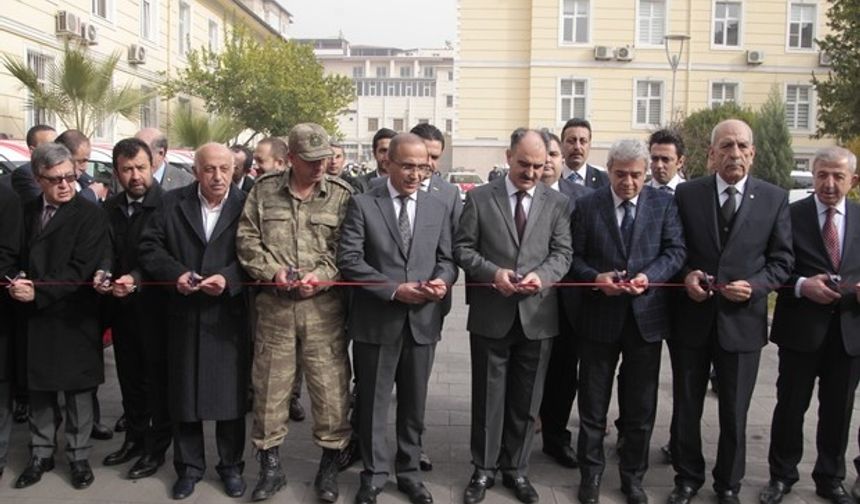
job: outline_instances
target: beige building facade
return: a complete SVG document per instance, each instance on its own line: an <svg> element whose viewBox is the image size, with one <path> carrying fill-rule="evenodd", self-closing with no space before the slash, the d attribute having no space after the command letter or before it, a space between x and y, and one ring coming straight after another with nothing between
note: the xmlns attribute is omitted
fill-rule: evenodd
<svg viewBox="0 0 860 504"><path fill-rule="evenodd" d="M0 50L27 63L41 78L46 78L52 63L61 61L65 43L85 43L90 54L97 60L118 52L121 56L113 80L116 87L129 84L146 92L154 91L169 76L174 77L186 64L189 50L205 47L217 50L223 43L225 32L238 22L247 26L252 34L259 37L283 36L289 25L290 14L280 3L271 0L5 0L0 18ZM0 131L20 140L34 124L48 123L62 130L65 126L44 111L29 107L29 93L4 68L0 68ZM112 117L100 126L95 136L96 142L112 143L121 138L133 135L140 127L157 127L166 131L172 112L179 106L203 107L196 99L181 96L170 100L156 96L141 107L138 120L133 122L121 117ZM277 15L267 14L274 9L279 10Z"/></svg>
<svg viewBox="0 0 860 504"><path fill-rule="evenodd" d="M502 3L479 0L459 0L459 40L455 60L457 117L453 132L454 164L484 173L503 161L509 133L518 126L545 127L559 133L567 118L584 117L593 124L593 146L589 162L604 164L607 149L615 139L626 137L646 138L650 131L697 110L730 100L758 109L774 86L786 100L788 121L798 166L804 169L817 148L833 141L809 139L816 128L816 102L811 73L826 73L827 56L819 52L814 40L826 34L827 0L509 0ZM679 41L670 41L668 52L663 40L666 35L689 36L678 62L674 89L669 56L678 54Z"/></svg>

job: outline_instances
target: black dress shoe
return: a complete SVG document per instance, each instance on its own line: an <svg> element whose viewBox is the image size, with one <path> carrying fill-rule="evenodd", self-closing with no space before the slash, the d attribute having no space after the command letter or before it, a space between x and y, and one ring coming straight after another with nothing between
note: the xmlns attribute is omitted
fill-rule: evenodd
<svg viewBox="0 0 860 504"><path fill-rule="evenodd" d="M528 504L532 504L539 501L539 496L537 492L531 484L527 477L523 476L514 477L510 475L504 474L502 480L503 486L513 490L516 497L519 501Z"/></svg>
<svg viewBox="0 0 860 504"><path fill-rule="evenodd" d="M383 490L381 488L362 483L354 498L354 504L376 504L376 497Z"/></svg>
<svg viewBox="0 0 860 504"><path fill-rule="evenodd" d="M484 500L486 492L486 490L493 487L495 482L495 479L489 476L476 473L473 474L464 492L464 496L463 500L464 504L476 504Z"/></svg>
<svg viewBox="0 0 860 504"><path fill-rule="evenodd" d="M648 504L648 497L644 490L642 486L637 484L638 485L631 485L627 488L622 488L622 492L626 496L626 500L627 504Z"/></svg>
<svg viewBox="0 0 860 504"><path fill-rule="evenodd" d="M351 439L346 447L342 449L338 457L338 467L340 471L344 471L361 459L361 455L359 445L357 440Z"/></svg>
<svg viewBox="0 0 860 504"><path fill-rule="evenodd" d="M40 481L44 472L51 471L54 467L54 462L53 458L41 458L33 456L28 465L15 482L15 488L26 488Z"/></svg>
<svg viewBox="0 0 860 504"><path fill-rule="evenodd" d="M225 474L220 476L224 487L225 494L234 498L242 497L246 490L247 486L245 481L241 474L234 473L232 474Z"/></svg>
<svg viewBox="0 0 860 504"><path fill-rule="evenodd" d="M91 437L98 440L109 440L113 438L113 431L106 426L100 423L94 423L92 428Z"/></svg>
<svg viewBox="0 0 860 504"><path fill-rule="evenodd" d="M73 461L70 465L72 486L76 489L84 489L90 486L94 480L94 476L88 461L86 460L79 461Z"/></svg>
<svg viewBox="0 0 860 504"><path fill-rule="evenodd" d="M294 397L290 399L289 408L289 419L293 421L300 422L304 420L306 416L305 411L298 398Z"/></svg>
<svg viewBox="0 0 860 504"><path fill-rule="evenodd" d="M600 476L592 476L588 477L583 477L581 481L577 496L580 503L585 504L596 504L599 502L600 484Z"/></svg>
<svg viewBox="0 0 860 504"><path fill-rule="evenodd" d="M791 492L791 486L782 481L771 479L768 484L768 486L763 489L759 496L759 500L760 504L779 504L785 495Z"/></svg>
<svg viewBox="0 0 860 504"><path fill-rule="evenodd" d="M407 496L412 504L432 504L433 500L432 495L422 482L417 482L406 480L398 480L397 486L398 490L407 495Z"/></svg>
<svg viewBox="0 0 860 504"><path fill-rule="evenodd" d="M28 421L29 409L28 403L16 401L14 405L13 412L13 419L15 423L24 423Z"/></svg>
<svg viewBox="0 0 860 504"><path fill-rule="evenodd" d="M732 490L720 490L716 491L717 496L718 504L740 504L739 496L737 491Z"/></svg>
<svg viewBox="0 0 860 504"><path fill-rule="evenodd" d="M697 490L690 486L683 484L676 484L667 499L667 504L689 504L692 499L696 494Z"/></svg>
<svg viewBox="0 0 860 504"><path fill-rule="evenodd" d="M425 472L432 471L433 467L432 461L426 453L422 450L420 454L419 461L419 466L420 470Z"/></svg>
<svg viewBox="0 0 860 504"><path fill-rule="evenodd" d="M141 455L144 448L143 442L139 441L130 441L126 440L122 445L118 451L111 453L104 458L103 465L108 466L123 464Z"/></svg>
<svg viewBox="0 0 860 504"><path fill-rule="evenodd" d="M853 504L855 503L854 499L850 496L841 483L838 482L831 485L823 486L816 485L816 494L821 497L835 504Z"/></svg>
<svg viewBox="0 0 860 504"><path fill-rule="evenodd" d="M577 455L574 449L568 445L544 444L543 449L544 453L555 460L561 466L569 468L578 468Z"/></svg>
<svg viewBox="0 0 860 504"><path fill-rule="evenodd" d="M119 433L126 432L128 428L128 421L124 413L116 422L114 428L114 432Z"/></svg>
<svg viewBox="0 0 860 504"><path fill-rule="evenodd" d="M164 455L158 455L146 454L137 460L128 473L128 479L138 479L151 476L155 474L164 462Z"/></svg>
<svg viewBox="0 0 860 504"><path fill-rule="evenodd" d="M172 498L175 500L181 500L190 496L194 491L196 483L198 482L200 478L192 477L182 476L177 479L172 488Z"/></svg>

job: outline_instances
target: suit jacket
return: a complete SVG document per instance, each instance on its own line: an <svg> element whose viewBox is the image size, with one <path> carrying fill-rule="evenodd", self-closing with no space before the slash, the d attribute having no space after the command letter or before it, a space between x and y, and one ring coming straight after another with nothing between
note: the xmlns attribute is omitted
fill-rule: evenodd
<svg viewBox="0 0 860 504"><path fill-rule="evenodd" d="M252 177L245 175L242 180L242 184L240 188L243 192L247 194L253 186L255 182L255 181Z"/></svg>
<svg viewBox="0 0 860 504"><path fill-rule="evenodd" d="M572 287L559 287L558 291L561 302L561 307L565 312L567 318L573 328L577 327L577 323L578 317L581 307L582 294L585 289ZM562 178L559 181L559 191L563 194L568 197L570 217L572 226L577 202L578 199L592 192L591 188L583 186ZM565 282L575 282L572 271L568 271L562 281Z"/></svg>
<svg viewBox="0 0 860 504"><path fill-rule="evenodd" d="M517 313L526 337L533 340L553 337L558 334L558 301L555 287L549 286L559 281L568 270L572 251L571 246L569 208L568 197L537 183L529 212L522 243L518 239L504 178L498 178L492 182L469 191L454 241L454 258L467 274L467 282L492 283L497 269L503 268L511 269L523 275L533 271L540 277L544 287L539 293L530 296L514 295L507 298L488 286L467 287L467 298L470 305L467 328L470 332L492 338L503 338L513 326Z"/></svg>
<svg viewBox="0 0 860 504"><path fill-rule="evenodd" d="M231 185L219 219L208 241L204 233L197 182L165 194L163 209L152 218L143 232L140 244L139 259L144 271L156 281L170 283L165 288L168 307L168 361L169 407L172 420L183 422L237 419L245 414L250 366L250 341L243 284L245 277L236 255L235 236L245 197L241 190ZM194 271L205 277L220 273L227 281L227 287L220 296L209 296L200 291L188 296L178 294L173 284L183 273Z"/></svg>
<svg viewBox="0 0 860 504"><path fill-rule="evenodd" d="M44 230L40 230L43 204L42 198L36 198L25 204L23 214L23 235L20 267L33 281L56 283L52 285L36 284L34 302L19 304L19 313L24 319L22 336L26 339L27 353L26 366L29 389L48 391L89 389L103 382L102 336L97 295L90 284L102 258L108 235L106 216L100 207L76 195L72 200L60 206Z"/></svg>
<svg viewBox="0 0 860 504"><path fill-rule="evenodd" d="M15 169L12 173L11 178L11 183L12 187L18 195L22 204L26 203L40 195L42 191L33 174L31 165L29 162Z"/></svg>
<svg viewBox="0 0 860 504"><path fill-rule="evenodd" d="M443 202L445 205L451 228L452 236L459 222L463 207L463 203L460 197L459 190L456 186L446 181L439 176L434 175L430 177L429 187L426 193L431 195ZM388 176L386 175L370 179L370 186L371 190L378 187L386 187Z"/></svg>
<svg viewBox="0 0 860 504"><path fill-rule="evenodd" d="M597 169L597 168L587 163L586 167L585 186L595 189L601 187L609 185L608 175L605 171Z"/></svg>
<svg viewBox="0 0 860 504"><path fill-rule="evenodd" d="M860 356L860 308L853 286L860 281L860 205L846 199L846 212L844 224L844 242L839 270L834 269L827 253L818 219L818 214L814 195L790 205L795 261L794 268L786 286L779 291L770 337L778 346L801 352L814 352L824 344L833 314L840 313L840 326L843 345L847 353L852 356ZM838 273L842 278L840 291L843 297L832 305L822 305L805 298L795 298L794 286L800 277L810 277L821 273Z"/></svg>
<svg viewBox="0 0 860 504"><path fill-rule="evenodd" d="M193 175L182 169L165 162L164 165L164 173L160 184L164 191L168 192L175 189L187 186L196 181Z"/></svg>
<svg viewBox="0 0 860 504"><path fill-rule="evenodd" d="M451 231L445 203L418 190L412 242L408 254L403 255L397 217L386 183L351 199L342 227L338 253L338 267L345 279L358 282L380 282L379 286L367 286L354 289L348 324L348 335L357 341L378 344L392 344L401 336L404 324L408 324L415 342L426 344L440 340L443 312L442 303L427 303L420 305L405 304L393 299L396 288L400 283L438 279L444 280L450 287L456 280L458 271L451 254Z"/></svg>
<svg viewBox="0 0 860 504"><path fill-rule="evenodd" d="M374 170L370 172L360 175L356 177L352 177L349 181L352 185L355 190L355 194L360 194L368 191L372 186L373 179L378 178L378 170Z"/></svg>
<svg viewBox="0 0 860 504"><path fill-rule="evenodd" d="M709 336L715 327L720 347L729 352L750 352L758 350L767 343L767 294L788 280L794 262L787 191L753 177L748 177L742 203L736 213L731 230L725 243L721 243L718 225L718 207L715 174L692 180L678 186L675 195L684 230L687 249L687 263L682 272L683 276L693 270L700 270L715 277L716 283L722 285L737 280L747 280L753 288L752 297L746 302L734 303L717 294L701 303L691 300L681 288L678 293L673 339L676 344L692 347L700 347L709 344Z"/></svg>
<svg viewBox="0 0 860 504"><path fill-rule="evenodd" d="M573 226L573 243L574 253L571 270L575 279L584 282L593 282L599 273L625 269L630 279L641 273L647 276L649 283L665 283L674 277L683 266L686 254L681 225L676 205L672 196L650 187L643 187L637 202L630 249L625 249L617 221L615 206L609 185L604 186L578 201ZM669 292L663 288L650 288L638 296L607 296L598 290L590 290L583 298L582 311L589 316L582 318L582 336L596 341L619 342L627 312L631 308L642 338L650 342L659 341L669 335Z"/></svg>
<svg viewBox="0 0 860 504"><path fill-rule="evenodd" d="M20 246L22 211L18 195L9 187L0 185L0 279L5 276L14 277L18 271ZM16 324L14 302L9 295L7 289L0 289L0 382L6 382L12 379L14 362L12 341L14 337Z"/></svg>

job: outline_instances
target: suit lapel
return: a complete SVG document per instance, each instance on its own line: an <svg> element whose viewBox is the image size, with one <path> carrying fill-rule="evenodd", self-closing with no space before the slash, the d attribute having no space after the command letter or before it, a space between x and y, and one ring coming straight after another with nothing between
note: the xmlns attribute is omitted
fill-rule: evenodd
<svg viewBox="0 0 860 504"><path fill-rule="evenodd" d="M608 189L599 189L602 193L600 196L601 201L599 206L601 215L605 223L605 228L609 230L609 234L613 237L618 250L623 251L623 255L627 254L620 233L619 225L617 219L615 206L611 191Z"/></svg>
<svg viewBox="0 0 860 504"><path fill-rule="evenodd" d="M41 240L52 234L63 227L64 223L73 219L77 212L79 203L77 199L80 195L75 195L74 198L67 203L62 205L55 211L54 215L48 223L45 229L39 232L35 240ZM39 207L40 211L35 213L37 214L35 224L37 230L41 224L42 213L44 208L41 204ZM41 202L41 198L38 200Z"/></svg>
<svg viewBox="0 0 860 504"><path fill-rule="evenodd" d="M519 246L519 240L513 220L512 213L504 179L502 178L500 183L494 187L493 198L497 205L503 220L504 221L510 235L516 244Z"/></svg>
<svg viewBox="0 0 860 504"><path fill-rule="evenodd" d="M382 217L390 233L396 242L398 251L403 255L403 243L400 234L397 218L394 211L394 206L386 185L375 188L375 202L378 207Z"/></svg>
<svg viewBox="0 0 860 504"><path fill-rule="evenodd" d="M534 194L526 221L526 227L523 234L523 242L527 242L532 230L536 226L542 211L547 195L548 188L544 184L538 183L535 188Z"/></svg>
<svg viewBox="0 0 860 504"><path fill-rule="evenodd" d="M854 204L846 199L845 208L843 248L841 252L841 257L840 270L843 270L845 264L851 262L855 256L856 252L853 246L856 237L860 231L860 206ZM816 217L815 223L818 222Z"/></svg>
<svg viewBox="0 0 860 504"><path fill-rule="evenodd" d="M231 184L228 197L225 201L221 213L214 229L210 237L209 242L214 242L234 221L240 214L242 210L241 197L238 193L242 190Z"/></svg>
<svg viewBox="0 0 860 504"><path fill-rule="evenodd" d="M184 217L193 229L199 240L203 243L207 243L203 226L200 202L197 194L198 186L195 182L185 191L179 206Z"/></svg>
<svg viewBox="0 0 860 504"><path fill-rule="evenodd" d="M651 202L651 193L650 188L643 188L639 195L639 196L635 210L635 216L630 246L631 250L634 245L638 243L644 230L647 225L645 221L647 220L646 213L649 211ZM629 258L630 252L628 249L627 255Z"/></svg>
<svg viewBox="0 0 860 504"><path fill-rule="evenodd" d="M752 210L755 203L757 185L755 178L749 177L742 197L742 202L739 209L736 211L727 241L727 243L731 243L733 239L741 230L745 225L748 220L748 216Z"/></svg>
<svg viewBox="0 0 860 504"><path fill-rule="evenodd" d="M415 244L418 237L417 231L431 224L429 208L428 207L429 202L427 200L430 196L419 190L417 193L416 210L412 236L412 244L410 248L409 255L412 256L412 251L416 250Z"/></svg>
<svg viewBox="0 0 860 504"><path fill-rule="evenodd" d="M701 186L702 191L697 198L703 203L699 206L704 214L701 221L706 228L716 250L722 250L726 244L721 243L719 231L719 220L717 214L718 210L717 206L718 198L716 194L716 175L710 175L707 183Z"/></svg>

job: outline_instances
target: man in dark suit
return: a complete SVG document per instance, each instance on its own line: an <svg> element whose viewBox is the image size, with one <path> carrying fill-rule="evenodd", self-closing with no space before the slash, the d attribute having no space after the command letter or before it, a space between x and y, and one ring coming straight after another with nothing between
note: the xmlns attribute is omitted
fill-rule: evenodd
<svg viewBox="0 0 860 504"><path fill-rule="evenodd" d="M14 305L7 289L1 289L0 294L0 319L3 323L0 327L0 477L6 464L13 417L12 410L12 384L14 376L15 362L12 341L14 337L16 323ZM18 196L10 187L0 186L0 275L7 278L14 278L18 272L20 244L22 211Z"/></svg>
<svg viewBox="0 0 860 504"><path fill-rule="evenodd" d="M250 359L247 315L243 287L244 275L236 255L235 236L245 197L241 190L232 184L233 156L224 145L209 143L199 148L195 154L194 169L198 182L168 193L162 208L147 225L140 242L139 259L145 272L158 282L176 282L168 290L168 400L170 417L174 426L174 464L178 477L171 491L174 499L188 498L206 470L202 421L215 420L219 463L216 468L228 496L237 497L244 495L246 485L242 475Z"/></svg>
<svg viewBox="0 0 860 504"><path fill-rule="evenodd" d="M144 128L136 133L135 137L145 142L149 145L153 158L153 165L154 169L153 178L162 188L166 192L192 184L195 180L193 175L182 169L171 165L166 160L166 156L168 149L168 141L166 135L156 128Z"/></svg>
<svg viewBox="0 0 860 504"><path fill-rule="evenodd" d="M386 160L390 141L398 133L388 128L382 128L375 133L372 142L372 147L373 155L376 161L377 169L371 172L354 177L349 181L355 190L356 194L367 192L371 187L371 181L375 178L385 175L385 169L384 164Z"/></svg>
<svg viewBox="0 0 860 504"><path fill-rule="evenodd" d="M247 194L253 186L254 182L254 178L250 176L250 172L253 165L253 154L245 145L235 144L229 148L233 152L234 160L234 168L233 181L243 192Z"/></svg>
<svg viewBox="0 0 860 504"><path fill-rule="evenodd" d="M11 183L12 187L18 195L22 205L37 197L41 194L41 189L33 174L31 163L27 163L13 170L11 177ZM47 125L36 125L29 129L26 136L26 143L31 154L35 148L44 143L53 142L57 136L56 130L52 127Z"/></svg>
<svg viewBox="0 0 860 504"><path fill-rule="evenodd" d="M455 258L466 273L468 282L484 284L467 287L467 298L470 305L467 327L470 333L472 373L472 409L471 448L474 472L464 494L465 504L474 504L484 499L487 488L493 486L497 469L502 471L504 485L512 489L519 500L526 503L538 502L539 496L527 478L528 463L552 340L558 333L558 300L552 284L559 281L569 269L571 252L568 198L539 183L547 157L545 141L540 132L521 128L513 132L507 158L511 167L508 176L469 191L456 235L454 249Z"/></svg>
<svg viewBox="0 0 860 504"><path fill-rule="evenodd" d="M587 163L592 139L592 131L590 122L584 119L574 118L567 121L562 130L561 140L565 162L562 177L572 182L592 188L596 188L608 185L608 178L605 172Z"/></svg>
<svg viewBox="0 0 860 504"><path fill-rule="evenodd" d="M414 134L401 134L392 138L386 164L388 175L386 183L352 199L343 224L338 252L338 266L346 280L381 285L362 287L353 292L348 328L353 344L354 359L362 363L358 368L360 442L364 469L361 475L361 486L355 500L356 504L373 504L388 478L391 464L386 441L387 419L392 390L397 385L397 453L395 469L399 488L415 504L429 504L434 501L418 473L427 389L436 343L441 337L443 308L440 302L457 278L457 268L452 259L449 212L443 202L419 190L422 170L427 170L428 153L423 140Z"/></svg>
<svg viewBox="0 0 860 504"><path fill-rule="evenodd" d="M649 156L648 148L639 140L619 140L610 149L607 163L610 183L578 201L573 226L573 254L572 269L575 281L597 283L597 289L583 296L582 309L588 316L582 318L580 335L579 460L582 477L578 498L584 504L596 504L599 499L599 487L605 464L603 441L614 376L620 356L624 382L619 385L620 433L624 440L619 463L622 490L629 504L645 504L648 499L642 487L642 481L648 465L649 443L655 420L662 340L669 334L668 290L648 288L651 283L666 283L677 273L684 263L685 251L680 221L674 199L669 195L644 185Z"/></svg>
<svg viewBox="0 0 860 504"><path fill-rule="evenodd" d="M130 480L153 475L164 461L164 456L171 439L171 427L167 407L167 379L166 318L160 315L167 310L162 291L154 287L140 287L146 278L139 263L138 246L143 230L156 212L161 209L163 189L152 181L152 156L147 144L139 139L129 138L116 143L113 150L114 174L123 191L106 201L105 208L109 220L111 243L101 267L94 280L95 289L103 294L112 332L117 371L122 395L123 410L127 423L125 439L119 450L108 455L103 461L106 466L118 465L140 456L128 474ZM112 275L105 280L106 271Z"/></svg>
<svg viewBox="0 0 860 504"><path fill-rule="evenodd" d="M582 289L571 287L558 287L559 305L559 337L554 340L546 376L543 399L540 408L541 430L543 441L543 451L563 467L574 468L578 466L576 453L571 444L572 435L567 426L577 389L577 366L578 362L577 341L574 328L580 308ZM560 138L545 130L548 139L547 161L541 179L544 184L568 197L570 214L572 220L578 198L590 193L591 189L562 178L563 159ZM566 283L575 281L569 272L562 281Z"/></svg>
<svg viewBox="0 0 860 504"><path fill-rule="evenodd" d="M777 403L773 415L769 455L770 482L760 495L761 504L778 504L799 479L797 468L803 449L803 422L817 379L819 394L817 437L817 460L812 473L818 495L836 504L851 504L855 502L842 485L845 475L845 456L856 389L860 375L860 306L858 299L860 292L860 206L845 197L858 180L855 155L841 147L828 147L817 152L813 161L814 194L790 206L795 264L787 286L780 289L770 336L779 347L779 373L777 383Z"/></svg>
<svg viewBox="0 0 860 504"><path fill-rule="evenodd" d="M676 472L675 486L668 499L668 504L687 504L705 481L705 463L701 449L701 420L710 367L713 362L720 384L718 391L720 434L716 463L713 470L714 486L720 504L736 504L745 468L747 415L757 375L761 349L767 342L767 294L788 279L793 263L787 193L781 189L748 175L755 156L752 129L740 120L728 120L717 124L712 133L708 162L712 174L678 185L675 195L683 225L687 250L687 264L682 271L686 294L678 296L673 331L669 344L673 375L673 412L670 437L672 461Z"/></svg>
<svg viewBox="0 0 860 504"><path fill-rule="evenodd" d="M88 460L93 419L93 391L103 380L102 342L98 303L94 290L88 285L100 261L108 238L106 218L99 207L76 195L74 185L77 177L69 150L57 143L46 143L34 150L32 160L34 174L41 188L42 196L25 204L23 215L23 238L20 268L28 278L14 280L10 288L11 297L22 304L17 310L25 319L23 337L28 341L26 365L30 402L31 461L15 482L17 489L31 486L40 480L43 473L53 468L58 424L58 392L63 392L65 398L67 455L70 465L73 486L79 489L88 487L94 480Z"/></svg>

